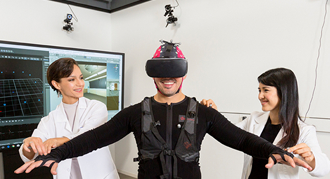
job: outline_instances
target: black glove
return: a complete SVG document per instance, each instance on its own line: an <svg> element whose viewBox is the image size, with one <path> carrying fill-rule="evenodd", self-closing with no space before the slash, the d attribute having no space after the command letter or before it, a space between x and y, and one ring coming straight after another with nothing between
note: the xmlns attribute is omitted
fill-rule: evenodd
<svg viewBox="0 0 330 179"><path fill-rule="evenodd" d="M61 161L59 157L56 157L56 152L53 152L53 151L47 155L40 155L35 158L36 163L38 161L42 161L41 165L39 167L45 166L44 165L47 161L54 160L55 162L53 162L50 166L50 168L51 168L56 161L57 164L58 163Z"/></svg>
<svg viewBox="0 0 330 179"><path fill-rule="evenodd" d="M293 154L281 149L277 150L276 150L272 152L269 156L270 157L271 157L274 162L275 165L277 162L276 158L272 155L274 154L279 154L284 161L287 162L285 159L284 155L287 155L291 157L292 159L294 156Z"/></svg>

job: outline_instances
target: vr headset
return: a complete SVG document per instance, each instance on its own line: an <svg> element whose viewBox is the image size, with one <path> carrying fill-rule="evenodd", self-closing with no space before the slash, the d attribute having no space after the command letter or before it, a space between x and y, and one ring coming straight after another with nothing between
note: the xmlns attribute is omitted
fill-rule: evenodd
<svg viewBox="0 0 330 179"><path fill-rule="evenodd" d="M186 75L188 70L188 64L187 60L179 58L155 58L147 61L146 66L146 71L148 76L151 77L157 78L161 78L172 77L170 78L182 77Z"/></svg>
<svg viewBox="0 0 330 179"><path fill-rule="evenodd" d="M146 64L146 70L148 77L161 78L173 77L172 78L178 77L182 77L186 75L188 70L188 63L181 51L176 43L169 42L161 40L162 44L157 50L152 59L148 60Z"/></svg>

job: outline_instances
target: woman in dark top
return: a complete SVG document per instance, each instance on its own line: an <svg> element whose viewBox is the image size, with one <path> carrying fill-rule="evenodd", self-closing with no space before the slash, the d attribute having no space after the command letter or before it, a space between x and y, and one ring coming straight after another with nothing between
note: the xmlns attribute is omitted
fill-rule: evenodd
<svg viewBox="0 0 330 179"><path fill-rule="evenodd" d="M297 80L294 74L291 70L283 68L277 68L266 71L258 77L259 87L259 95L258 97L261 103L263 112L253 112L248 118L237 124L240 127L245 130L255 134L280 147L294 153L308 163L312 167L312 171L307 172L312 176L320 177L329 173L330 167L330 163L328 158L321 150L316 137L315 127L305 124L301 119L299 115L299 101ZM277 165L269 169L264 167L268 162L267 160L245 155L244 160L244 165L242 179L263 179L272 178L277 179L282 178L299 179L298 171L299 172L298 166L297 168L293 168L283 165Z"/></svg>

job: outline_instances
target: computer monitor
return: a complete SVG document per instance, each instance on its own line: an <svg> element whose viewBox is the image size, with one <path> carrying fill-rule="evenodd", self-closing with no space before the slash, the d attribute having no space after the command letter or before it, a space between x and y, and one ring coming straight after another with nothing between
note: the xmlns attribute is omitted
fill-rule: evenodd
<svg viewBox="0 0 330 179"><path fill-rule="evenodd" d="M30 137L42 117L46 116L51 111L60 103L62 98L58 96L56 92L52 90L47 81L46 75L48 66L57 59L66 57L75 59L77 61L85 80L84 97L98 100L106 104L108 111L109 119L123 108L124 60L124 54L111 52L82 49L32 44L2 41L0 41L0 151L16 148L20 147L24 138Z"/></svg>

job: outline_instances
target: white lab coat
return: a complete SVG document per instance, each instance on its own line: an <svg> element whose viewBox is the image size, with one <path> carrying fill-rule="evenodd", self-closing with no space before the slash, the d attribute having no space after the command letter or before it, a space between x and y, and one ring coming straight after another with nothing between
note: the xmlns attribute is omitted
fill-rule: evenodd
<svg viewBox="0 0 330 179"><path fill-rule="evenodd" d="M66 137L71 139L89 130L97 127L106 122L108 117L108 113L105 104L95 100L90 100L81 96L78 104L73 131L68 121L62 101L55 110L50 112L48 116L42 118L38 126L34 131L32 135L34 137L40 137L44 141L51 138ZM77 158L83 179L119 179L118 173L114 164L108 147L104 147L102 148ZM54 175L54 179L70 179L71 163L72 159L67 159L60 162L57 169L57 175ZM23 154L21 145L19 152L22 159L25 162L30 161ZM34 158L38 155L36 154Z"/></svg>
<svg viewBox="0 0 330 179"><path fill-rule="evenodd" d="M300 132L299 138L297 144L302 143L306 143L311 149L315 157L316 165L314 170L310 172L305 169L310 175L316 177L320 177L326 175L330 170L330 162L327 156L322 152L317 139L316 134L316 130L314 126L310 126L299 120L298 124ZM264 128L269 116L269 112L253 112L249 117L236 125L241 128L247 131L255 134L260 136ZM299 167L293 168L289 166L282 164L277 164L268 170L268 179L299 179L298 171L299 173ZM244 164L243 168L242 179L246 179L249 177L252 167L252 157L246 154L244 156ZM275 146L283 137L283 127L279 132L275 139L273 143ZM295 156L300 158L300 156L296 155Z"/></svg>

